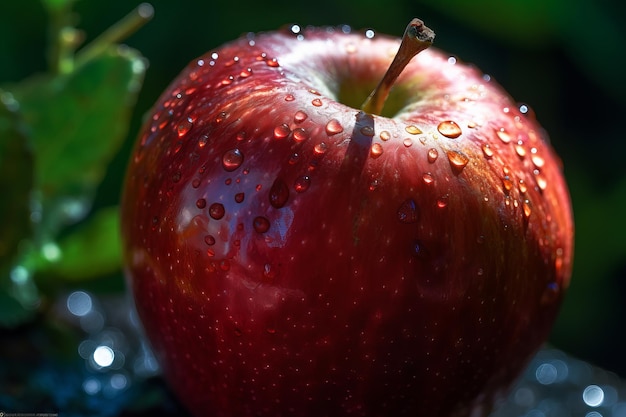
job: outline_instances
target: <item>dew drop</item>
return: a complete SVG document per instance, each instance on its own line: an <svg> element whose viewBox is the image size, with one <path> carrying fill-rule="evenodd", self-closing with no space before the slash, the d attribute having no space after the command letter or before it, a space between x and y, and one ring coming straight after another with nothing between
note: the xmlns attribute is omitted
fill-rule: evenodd
<svg viewBox="0 0 626 417"><path fill-rule="evenodd" d="M410 138L405 138L403 141L403 145L407 148L412 146L413 142Z"/></svg>
<svg viewBox="0 0 626 417"><path fill-rule="evenodd" d="M266 59L266 65L274 68L279 67L279 64L276 58Z"/></svg>
<svg viewBox="0 0 626 417"><path fill-rule="evenodd" d="M206 200L203 198L201 198L196 201L196 207L200 209L204 209L206 206Z"/></svg>
<svg viewBox="0 0 626 417"><path fill-rule="evenodd" d="M224 169L229 172L233 171L240 167L243 162L243 155L239 149L235 148L228 151L223 155L222 160L222 165Z"/></svg>
<svg viewBox="0 0 626 417"><path fill-rule="evenodd" d="M289 190L285 182L278 178L277 178L272 185L269 192L269 200L271 205L275 208L280 208L284 206L288 200L289 196Z"/></svg>
<svg viewBox="0 0 626 417"><path fill-rule="evenodd" d="M506 176L502 178L503 187L504 191L508 193L513 187L514 184L512 180L511 180L509 176Z"/></svg>
<svg viewBox="0 0 626 417"><path fill-rule="evenodd" d="M325 128L327 135L331 136L342 132L343 131L343 127L340 122L336 119L332 119L326 124Z"/></svg>
<svg viewBox="0 0 626 417"><path fill-rule="evenodd" d="M316 99L313 99L311 103L312 103L313 106L320 107L322 106L322 101L318 98L314 98Z"/></svg>
<svg viewBox="0 0 626 417"><path fill-rule="evenodd" d="M537 177L536 178L537 184L541 191L544 191L547 187L547 182L545 178L539 174L535 176Z"/></svg>
<svg viewBox="0 0 626 417"><path fill-rule="evenodd" d="M300 110L296 112L294 116L294 122L296 123L300 123L304 122L307 118L308 116L304 111Z"/></svg>
<svg viewBox="0 0 626 417"><path fill-rule="evenodd" d="M172 176L172 180L174 183L178 183L180 180L182 175L180 171L175 171Z"/></svg>
<svg viewBox="0 0 626 417"><path fill-rule="evenodd" d="M254 218L253 223L253 227L256 232L260 233L264 233L268 231L270 227L270 223L268 219L262 216L258 216Z"/></svg>
<svg viewBox="0 0 626 417"><path fill-rule="evenodd" d="M294 183L294 188L296 192L300 193L306 191L310 186L311 181L309 176L304 176L297 178Z"/></svg>
<svg viewBox="0 0 626 417"><path fill-rule="evenodd" d="M531 209L530 201L527 199L523 201L522 206L524 216L527 220L529 218L532 212L532 207Z"/></svg>
<svg viewBox="0 0 626 417"><path fill-rule="evenodd" d="M278 139L282 139L288 136L291 132L289 126L286 124L282 124L275 127L273 132L274 138Z"/></svg>
<svg viewBox="0 0 626 417"><path fill-rule="evenodd" d="M424 173L422 177L424 183L427 184L431 184L434 182L434 178L433 175L429 172L425 173Z"/></svg>
<svg viewBox="0 0 626 417"><path fill-rule="evenodd" d="M247 78L251 76L252 74L252 69L250 68L246 68L240 72L240 77L243 78Z"/></svg>
<svg viewBox="0 0 626 417"><path fill-rule="evenodd" d="M235 194L234 198L237 203L240 203L244 201L245 195L242 191L241 193L239 193Z"/></svg>
<svg viewBox="0 0 626 417"><path fill-rule="evenodd" d="M516 144L515 146L515 150L518 156L522 158L526 155L526 151L524 147L520 144Z"/></svg>
<svg viewBox="0 0 626 417"><path fill-rule="evenodd" d="M206 252L208 257L214 257L215 255L215 251L212 249L207 249L207 251Z"/></svg>
<svg viewBox="0 0 626 417"><path fill-rule="evenodd" d="M191 186L194 188L198 188L200 185L200 178L194 178L191 182Z"/></svg>
<svg viewBox="0 0 626 417"><path fill-rule="evenodd" d="M545 160L543 158L536 154L534 154L531 156L531 160L534 165L538 168L542 168L545 164Z"/></svg>
<svg viewBox="0 0 626 417"><path fill-rule="evenodd" d="M430 163L434 163L437 160L438 156L438 151L434 148L430 148L427 153L427 158Z"/></svg>
<svg viewBox="0 0 626 417"><path fill-rule="evenodd" d="M492 158L494 154L494 153L489 144L483 144L482 147L483 154L484 154L486 158Z"/></svg>
<svg viewBox="0 0 626 417"><path fill-rule="evenodd" d="M508 143L512 140L511 139L510 135L506 132L504 128L499 128L501 129L496 130L496 134L500 139L503 143Z"/></svg>
<svg viewBox="0 0 626 417"><path fill-rule="evenodd" d="M224 206L220 203L213 203L209 208L209 213L210 217L216 220L223 218L225 214L225 210Z"/></svg>
<svg viewBox="0 0 626 417"><path fill-rule="evenodd" d="M222 123L228 116L228 113L224 111L223 111L219 113L218 114L215 119L215 123L218 124Z"/></svg>
<svg viewBox="0 0 626 417"><path fill-rule="evenodd" d="M527 192L527 187L524 180L522 179L520 179L519 182L519 192L523 194Z"/></svg>
<svg viewBox="0 0 626 417"><path fill-rule="evenodd" d="M208 136L204 135L198 139L198 147L203 148L205 147L208 141Z"/></svg>
<svg viewBox="0 0 626 417"><path fill-rule="evenodd" d="M220 262L219 266L221 270L226 271L230 270L230 268L231 266L229 261L225 259Z"/></svg>
<svg viewBox="0 0 626 417"><path fill-rule="evenodd" d="M364 126L360 129L360 133L365 136L369 137L373 137L375 134L375 132L374 127L370 126Z"/></svg>
<svg viewBox="0 0 626 417"><path fill-rule="evenodd" d="M295 100L295 98L293 94L287 94L284 99L285 101L290 102Z"/></svg>
<svg viewBox="0 0 626 417"><path fill-rule="evenodd" d="M193 125L191 118L186 118L185 120L180 123L177 127L177 133L179 137L182 137L186 135L191 129Z"/></svg>
<svg viewBox="0 0 626 417"><path fill-rule="evenodd" d="M407 224L414 223L418 221L418 211L416 203L413 199L407 199L400 205L397 211L397 216L399 221Z"/></svg>
<svg viewBox="0 0 626 417"><path fill-rule="evenodd" d="M436 204L438 208L443 208L447 207L448 203L448 196L446 195L447 196L443 196L438 199L437 200Z"/></svg>
<svg viewBox="0 0 626 417"><path fill-rule="evenodd" d="M372 180L368 188L371 191L373 191L379 186L380 182L378 179L373 179L375 180Z"/></svg>
<svg viewBox="0 0 626 417"><path fill-rule="evenodd" d="M381 132L379 136L382 141L387 141L391 138L391 134L387 131L385 130L381 131Z"/></svg>
<svg viewBox="0 0 626 417"><path fill-rule="evenodd" d="M303 128L298 127L300 128L295 128L293 131L293 139L298 142L302 142L310 137L309 133Z"/></svg>
<svg viewBox="0 0 626 417"><path fill-rule="evenodd" d="M247 137L247 133L245 131L241 131L236 134L236 140L238 141L242 141L246 139Z"/></svg>
<svg viewBox="0 0 626 417"><path fill-rule="evenodd" d="M469 158L464 154L459 151L450 150L452 151L447 151L447 156L449 161L452 168L458 171L462 170L467 164L469 162Z"/></svg>
<svg viewBox="0 0 626 417"><path fill-rule="evenodd" d="M379 143L373 143L370 150L370 156L371 154L372 158L377 158L382 155L383 151L383 148L381 144Z"/></svg>
<svg viewBox="0 0 626 417"><path fill-rule="evenodd" d="M421 134L422 132L417 126L413 125L410 125L405 127L405 131L410 134L414 135Z"/></svg>
<svg viewBox="0 0 626 417"><path fill-rule="evenodd" d="M291 155L288 161L289 164L292 165L296 164L298 161L300 157L298 153L295 153Z"/></svg>
<svg viewBox="0 0 626 417"><path fill-rule="evenodd" d="M276 269L272 264L268 263L264 265L263 272L263 277L267 280L272 280L276 277L277 273Z"/></svg>
<svg viewBox="0 0 626 417"><path fill-rule="evenodd" d="M206 235L204 238L205 243L210 246L214 245L216 242L215 238L211 235Z"/></svg>
<svg viewBox="0 0 626 417"><path fill-rule="evenodd" d="M315 155L319 156L325 154L328 148L328 147L325 142L321 142L317 144L316 144L314 148L314 151Z"/></svg>
<svg viewBox="0 0 626 417"><path fill-rule="evenodd" d="M444 121L438 124L437 129L443 136L454 139L459 137L463 133L460 127L455 121L447 120L449 121Z"/></svg>

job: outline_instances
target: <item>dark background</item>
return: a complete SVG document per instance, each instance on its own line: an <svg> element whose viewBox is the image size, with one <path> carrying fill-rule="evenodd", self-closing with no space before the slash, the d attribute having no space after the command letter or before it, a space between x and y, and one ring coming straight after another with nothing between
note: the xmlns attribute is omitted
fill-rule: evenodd
<svg viewBox="0 0 626 417"><path fill-rule="evenodd" d="M289 23L304 25L329 25L348 24L355 29L373 29L377 32L400 35L410 18L418 17L437 32L435 45L464 61L473 63L500 83L517 101L529 104L549 134L553 145L562 158L574 205L576 228L576 244L574 274L568 296L550 342L566 352L626 377L626 339L623 322L626 317L626 185L626 85L623 66L626 56L626 31L623 21L626 15L618 1L591 1L540 0L518 1L477 0L470 2L455 0L432 2L409 0L362 0L358 1L318 0L314 2L277 1L272 3L247 0L222 1L154 0L155 18L124 43L142 52L150 64L125 145L112 162L96 198L96 207L117 204L127 159L143 114L186 63L204 52L245 33L271 30ZM47 17L42 5L36 0L0 1L0 84L15 82L46 69ZM80 16L77 26L85 31L88 41L127 13L139 2L125 0L83 1L76 2L75 10ZM122 278L118 273L112 286L118 288Z"/></svg>

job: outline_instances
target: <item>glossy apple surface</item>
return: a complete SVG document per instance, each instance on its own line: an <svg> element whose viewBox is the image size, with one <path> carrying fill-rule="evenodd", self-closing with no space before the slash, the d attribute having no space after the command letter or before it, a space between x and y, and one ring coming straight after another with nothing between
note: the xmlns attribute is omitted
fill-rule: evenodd
<svg viewBox="0 0 626 417"><path fill-rule="evenodd" d="M127 274L139 314L169 385L196 416L481 416L490 410L548 335L569 280L572 262L573 224L569 197L559 162L533 115L481 72L431 48L417 55L400 75L380 116L359 111L360 105L382 77L398 49L399 39L366 33L351 33L345 28L294 28L240 38L191 62L161 96L146 121L129 164L122 204L123 239Z"/></svg>

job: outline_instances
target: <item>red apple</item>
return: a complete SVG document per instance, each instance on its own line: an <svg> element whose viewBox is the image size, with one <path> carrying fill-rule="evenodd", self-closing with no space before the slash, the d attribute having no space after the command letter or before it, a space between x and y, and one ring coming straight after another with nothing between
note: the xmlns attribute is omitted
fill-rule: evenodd
<svg viewBox="0 0 626 417"><path fill-rule="evenodd" d="M409 62L413 55L431 44L434 34L417 19L408 26L401 49L399 39L340 28L298 28L242 37L191 62L159 98L141 133L128 168L122 204L125 265L138 312L168 382L186 407L196 416L483 416L507 389L548 335L571 275L573 243L573 222L569 196L558 159L530 110L515 103L491 78L437 50L427 49Z"/></svg>

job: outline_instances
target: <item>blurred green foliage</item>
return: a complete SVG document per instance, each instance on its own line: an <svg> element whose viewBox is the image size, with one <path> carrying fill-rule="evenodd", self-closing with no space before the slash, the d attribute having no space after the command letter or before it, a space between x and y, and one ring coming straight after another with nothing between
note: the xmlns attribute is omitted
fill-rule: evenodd
<svg viewBox="0 0 626 417"><path fill-rule="evenodd" d="M618 17L623 15L620 2L581 0L478 0L471 2L447 0L436 2L400 0L318 1L315 5L279 0L265 6L251 0L240 0L235 3L155 0L156 19L124 41L134 49L119 46L117 39L96 36L140 3L126 1L23 0L0 3L0 274L0 326L17 326L33 320L60 290L70 288L94 288L98 291L123 291L116 209L127 160L144 113L186 63L202 53L244 33L271 30L291 22L315 25L344 24L399 35L409 18L418 16L437 32L436 46L476 65L493 76L515 98L531 105L563 160L574 203L577 233L574 279L551 341L560 348L626 375L626 338L614 335L626 313L622 299L626 293L626 176L622 162L626 149L622 119L626 109L623 98L626 93L622 64L626 55L626 30Z"/></svg>

